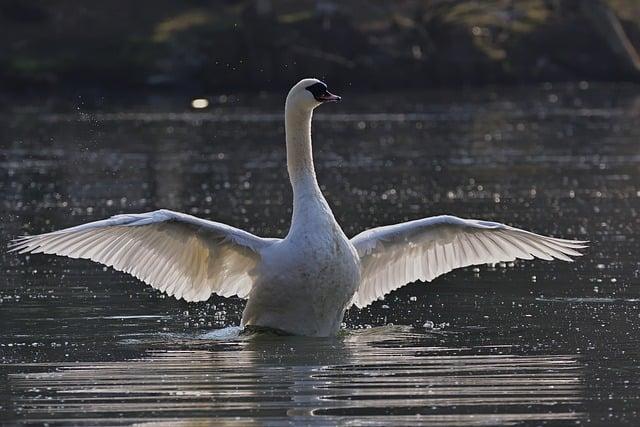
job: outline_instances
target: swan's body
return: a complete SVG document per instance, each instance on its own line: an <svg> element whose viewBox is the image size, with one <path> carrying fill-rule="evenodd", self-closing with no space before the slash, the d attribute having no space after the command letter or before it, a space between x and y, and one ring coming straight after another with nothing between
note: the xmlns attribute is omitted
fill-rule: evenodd
<svg viewBox="0 0 640 427"><path fill-rule="evenodd" d="M344 313L360 283L360 268L357 252L338 225L324 201L324 209L320 208L317 212L309 211L307 226L303 227L297 231L292 230L286 238L274 244L263 252L261 264L257 271L257 280L249 295L248 301L243 314L243 325L249 324L281 329L298 335L319 336L333 335L340 327Z"/></svg>
<svg viewBox="0 0 640 427"><path fill-rule="evenodd" d="M291 89L286 102L285 115L288 168L294 194L293 216L290 231L284 239L265 239L236 228L184 214L163 210L141 214L127 214L41 235L23 237L14 241L12 251L55 254L90 259L131 274L167 294L190 301L207 300L213 292L224 297L236 295L248 299L241 325L279 329L296 335L329 336L338 332L345 310L352 305L363 307L407 283L417 280L428 281L455 268L471 265L532 258L572 260L568 256L579 256L585 242L546 237L497 223L446 216L434 217L368 230L349 240L337 222L318 185L313 165L311 141L312 110L323 102L340 99L326 91L326 85L314 79L304 79Z"/></svg>

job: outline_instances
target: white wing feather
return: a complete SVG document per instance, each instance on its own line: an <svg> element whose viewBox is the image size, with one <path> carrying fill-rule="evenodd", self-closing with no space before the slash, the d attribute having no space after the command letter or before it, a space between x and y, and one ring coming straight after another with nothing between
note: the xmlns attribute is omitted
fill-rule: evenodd
<svg viewBox="0 0 640 427"><path fill-rule="evenodd" d="M245 298L249 293L254 281L252 272L260 260L260 251L279 239L264 239L234 227L167 210L159 210L147 213L118 215L110 218L40 235L22 237L11 242L11 250L23 253L45 253L92 260L130 274L150 285L170 295L190 301L204 301L213 293L226 297L236 295Z"/></svg>
<svg viewBox="0 0 640 427"><path fill-rule="evenodd" d="M543 236L495 222L465 219L444 215L371 229L358 234L351 241L358 252L361 262L361 284L352 301L357 307L363 307L408 283L418 280L429 281L456 268L480 264L512 261L516 259L531 259L535 257L547 260L559 259L566 261L572 261L570 257L582 255L575 249L584 249L587 242L561 239Z"/></svg>

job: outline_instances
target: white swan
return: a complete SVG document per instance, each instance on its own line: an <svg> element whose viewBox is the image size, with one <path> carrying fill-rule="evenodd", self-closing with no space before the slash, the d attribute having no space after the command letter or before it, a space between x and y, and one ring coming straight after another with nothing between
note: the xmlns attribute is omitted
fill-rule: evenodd
<svg viewBox="0 0 640 427"><path fill-rule="evenodd" d="M126 214L40 235L23 237L12 241L12 251L53 254L89 259L128 273L170 295L190 301L204 301L212 295L248 297L242 320L242 326L274 328L292 334L312 336L329 336L338 332L345 310L352 305L363 307L406 284L417 280L428 281L453 269L471 265L533 258L571 260L587 242L546 237L498 223L444 216L438 216L368 230L349 240L337 222L317 183L312 157L311 122L313 110L322 103L341 99L327 91L326 85L315 79L304 79L294 86L287 96L285 108L286 142L288 170L294 196L293 216L290 231L284 239L261 238L234 227L167 210L138 214Z"/></svg>

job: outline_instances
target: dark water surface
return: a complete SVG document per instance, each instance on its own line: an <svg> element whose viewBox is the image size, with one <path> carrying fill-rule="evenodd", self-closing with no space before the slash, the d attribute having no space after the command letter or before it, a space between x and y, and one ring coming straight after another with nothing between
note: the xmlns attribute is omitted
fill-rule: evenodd
<svg viewBox="0 0 640 427"><path fill-rule="evenodd" d="M640 232L640 94L634 86L590 86L586 85L468 92L358 95L345 92L346 103L321 107L315 116L314 139L318 176L329 201L349 236L369 227L444 213L504 222L544 234L592 241L586 255L574 263L532 261L457 270L428 284L413 283L365 309L348 311L344 333L334 339L272 338L253 339L237 336L243 301L213 297L207 302L190 304L169 298L125 275L89 262L40 255L20 256L0 251L0 414L5 422L168 425L479 425L637 425L640 419L640 288L638 251ZM139 100L51 100L17 104L0 112L0 246L19 234L39 233L121 213L169 208L228 223L264 236L284 236L291 213L291 194L286 174L280 98L218 98L205 113L187 111L188 100L143 98Z"/></svg>

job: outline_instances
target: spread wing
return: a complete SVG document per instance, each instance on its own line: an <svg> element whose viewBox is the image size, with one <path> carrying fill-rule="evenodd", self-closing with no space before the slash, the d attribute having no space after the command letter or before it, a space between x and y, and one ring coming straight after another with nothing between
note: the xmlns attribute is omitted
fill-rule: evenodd
<svg viewBox="0 0 640 427"><path fill-rule="evenodd" d="M40 235L22 237L13 241L10 246L12 251L23 253L45 253L92 260L130 274L159 290L188 301L204 301L213 293L226 297L236 295L245 298L249 293L255 279L252 272L260 260L260 251L279 239L264 239L234 227L167 210L159 210L147 213L118 215L110 218Z"/></svg>
<svg viewBox="0 0 640 427"><path fill-rule="evenodd" d="M535 257L547 260L558 259L571 262L571 256L581 256L577 249L586 248L584 241L565 240L540 235L498 223L478 220L463 219L452 216L437 216L403 223L371 229L358 234L351 241L360 256L362 282L352 302L357 306L363 307L394 290L416 280L429 281L456 268L480 264L512 261L516 259L531 259Z"/></svg>

